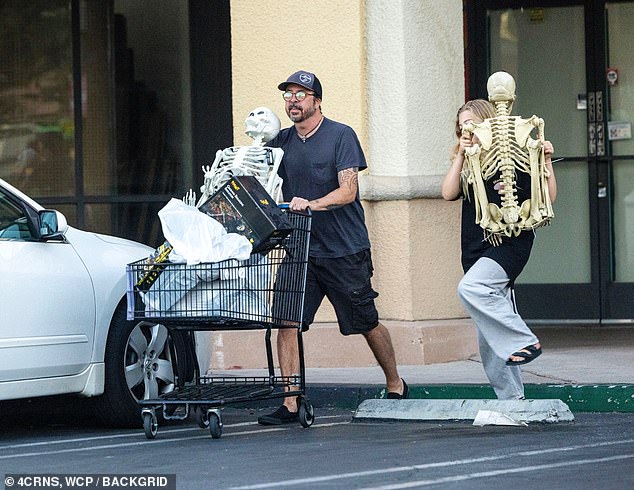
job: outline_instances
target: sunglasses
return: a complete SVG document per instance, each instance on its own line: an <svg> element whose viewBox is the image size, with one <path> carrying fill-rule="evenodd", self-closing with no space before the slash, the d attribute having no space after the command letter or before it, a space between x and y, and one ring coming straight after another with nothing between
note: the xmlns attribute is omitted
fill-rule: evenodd
<svg viewBox="0 0 634 490"><path fill-rule="evenodd" d="M315 96L314 92L311 93L301 90L296 92L288 91L284 92L282 95L284 99L284 100L288 102L292 100L293 96L295 96L296 100L299 101L303 101L306 97L311 95Z"/></svg>

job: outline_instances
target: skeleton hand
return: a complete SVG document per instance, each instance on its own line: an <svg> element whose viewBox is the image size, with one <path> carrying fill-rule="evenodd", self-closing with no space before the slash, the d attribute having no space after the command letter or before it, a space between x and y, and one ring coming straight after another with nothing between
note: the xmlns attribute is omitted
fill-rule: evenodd
<svg viewBox="0 0 634 490"><path fill-rule="evenodd" d="M182 199L184 203L190 206L195 206L196 200L196 195L195 193L191 188L187 193Z"/></svg>
<svg viewBox="0 0 634 490"><path fill-rule="evenodd" d="M204 174L204 182L200 189L201 193L208 196L211 192L212 181L213 175L211 171L212 167L208 165L202 166L202 170Z"/></svg>

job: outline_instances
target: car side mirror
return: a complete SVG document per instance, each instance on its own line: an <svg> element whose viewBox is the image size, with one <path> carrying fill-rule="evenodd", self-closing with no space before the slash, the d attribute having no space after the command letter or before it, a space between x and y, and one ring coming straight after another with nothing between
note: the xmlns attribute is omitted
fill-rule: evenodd
<svg viewBox="0 0 634 490"><path fill-rule="evenodd" d="M48 209L38 211L39 219L39 232L40 238L47 239L63 238L63 234L67 228L67 222L65 216L60 212L53 210L46 210Z"/></svg>

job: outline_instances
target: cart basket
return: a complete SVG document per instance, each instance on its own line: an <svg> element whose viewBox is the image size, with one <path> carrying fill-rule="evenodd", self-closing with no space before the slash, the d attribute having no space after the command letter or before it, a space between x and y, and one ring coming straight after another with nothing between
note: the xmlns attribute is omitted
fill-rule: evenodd
<svg viewBox="0 0 634 490"><path fill-rule="evenodd" d="M146 258L127 265L127 295L128 307L127 318L161 323L171 329L210 330L287 328L299 328L302 323L311 222L310 214L297 213L284 209L294 229L284 240L265 253L252 253L249 259L242 261L232 259L214 263L201 263L194 265L168 262L150 263ZM148 286L147 276L152 275L152 283Z"/></svg>

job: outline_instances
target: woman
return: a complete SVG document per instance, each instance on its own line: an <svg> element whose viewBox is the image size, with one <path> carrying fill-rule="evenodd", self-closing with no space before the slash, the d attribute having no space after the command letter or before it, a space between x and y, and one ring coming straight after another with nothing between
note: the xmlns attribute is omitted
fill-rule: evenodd
<svg viewBox="0 0 634 490"><path fill-rule="evenodd" d="M478 142L474 134L462 130L467 123L478 123L496 116L493 105L484 99L476 99L466 103L458 110L456 124L457 143L453 150L451 166L442 183L442 195L445 200L452 201L463 197L461 234L462 264L465 274L458 286L458 294L463 305L475 323L477 329L480 353L484 369L498 399L524 399L524 389L519 365L529 363L541 354L541 343L516 311L513 299L513 283L528 261L533 244L534 230L522 231L518 236L504 237L499 245L494 245L486 240L482 229L476 222L476 211L471 195L471 190L463 184L464 174L465 150ZM556 181L551 161L553 146L549 141L543 141L546 167L549 173L548 188L552 203L556 196ZM530 197L530 175L517 171L518 202L522 202ZM500 204L500 191L502 186L498 175L485 182L489 202Z"/></svg>

